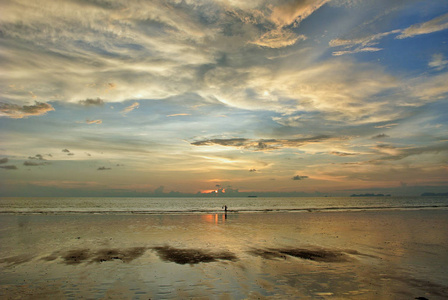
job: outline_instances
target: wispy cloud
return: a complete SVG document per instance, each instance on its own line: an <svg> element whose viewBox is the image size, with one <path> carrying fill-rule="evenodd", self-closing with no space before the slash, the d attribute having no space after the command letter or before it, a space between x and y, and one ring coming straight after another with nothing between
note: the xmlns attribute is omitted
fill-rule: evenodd
<svg viewBox="0 0 448 300"><path fill-rule="evenodd" d="M194 142L190 143L195 146L209 146L216 145L230 147L241 148L255 150L272 150L284 148L294 148L299 147L310 144L322 142L322 141L339 139L328 136L323 135L321 136L309 137L305 138L289 139L267 139L255 140L243 138L221 139L211 139Z"/></svg>
<svg viewBox="0 0 448 300"><path fill-rule="evenodd" d="M302 40L306 40L306 36L302 34L298 34L286 27L297 27L304 20L330 0L319 0L317 1L303 0L297 1L282 1L277 5L273 5L270 14L266 16L264 22L269 22L274 27L263 33L259 38L251 42L252 43L260 46L272 48L281 48L293 45L298 41ZM257 10L258 16L263 15L264 14ZM257 18L251 18L247 21L251 21ZM268 29L270 26L266 26Z"/></svg>
<svg viewBox="0 0 448 300"><path fill-rule="evenodd" d="M383 50L383 48L375 47L384 37L391 35L397 35L396 39L410 38L419 35L432 33L448 29L448 13L423 23L413 25L405 29L396 29L391 31L375 34L353 39L339 39L341 38L334 39L329 42L329 47L342 47L344 50L335 51L331 54L338 56L363 52L374 52Z"/></svg>
<svg viewBox="0 0 448 300"><path fill-rule="evenodd" d="M360 38L354 39L335 39L330 41L329 44L330 47L341 47L347 50L342 50L333 52L333 56L338 56L346 54L350 54L362 52L373 52L383 50L382 48L372 47L379 43L379 40L389 35L399 33L401 30L395 30L387 32L376 34Z"/></svg>
<svg viewBox="0 0 448 300"><path fill-rule="evenodd" d="M0 102L0 116L3 116L11 118L16 119L26 118L30 116L38 116L43 115L50 111L54 111L54 108L50 104L46 103L37 102L33 105L26 105L22 106L14 104L11 104Z"/></svg>
<svg viewBox="0 0 448 300"><path fill-rule="evenodd" d="M86 123L89 124L102 124L102 120L100 119L96 119L98 120L86 120Z"/></svg>
<svg viewBox="0 0 448 300"><path fill-rule="evenodd" d="M431 61L427 65L439 71L443 70L448 64L448 59L445 59L444 55L442 53L438 53L433 55Z"/></svg>
<svg viewBox="0 0 448 300"><path fill-rule="evenodd" d="M358 155L358 153L344 152L337 151L333 151L331 152L330 153L330 154L343 157L350 156Z"/></svg>
<svg viewBox="0 0 448 300"><path fill-rule="evenodd" d="M183 113L179 113L177 114L173 114L167 115L167 117L171 117L182 116L189 116L192 114Z"/></svg>
<svg viewBox="0 0 448 300"><path fill-rule="evenodd" d="M398 125L398 123L391 123L387 124L374 126L374 128L391 128Z"/></svg>
<svg viewBox="0 0 448 300"><path fill-rule="evenodd" d="M356 64L352 61L340 59L334 59L300 69L285 67L282 71L275 74L267 67L256 67L240 70L225 68L216 68L205 75L205 83L208 84L205 96L216 99L227 105L250 110L265 110L278 112L283 115L279 119L287 118L299 111L306 113L319 112L323 118L341 122L358 123L386 122L397 118L399 111L390 109L390 103L388 98L375 97L380 94L386 95L389 90L398 87L399 83L397 79L385 73L382 69L369 64ZM377 101L370 101L373 97Z"/></svg>
<svg viewBox="0 0 448 300"><path fill-rule="evenodd" d="M265 33L258 39L251 43L261 46L272 48L281 48L293 45L298 41L302 40L306 40L306 35L296 35L293 31L284 29L275 29Z"/></svg>
<svg viewBox="0 0 448 300"><path fill-rule="evenodd" d="M391 145L385 144L381 144L373 147L381 153L386 155L374 160L369 161L369 163L382 163L388 161L398 161L406 158L412 156L428 154L442 154L441 157L442 160L446 160L446 155L448 152L448 146L447 142L442 144L434 145L419 147L396 147Z"/></svg>
<svg viewBox="0 0 448 300"><path fill-rule="evenodd" d="M139 106L139 103L138 102L134 102L134 103L129 106L128 106L121 111L123 112L121 113L126 114L134 110L135 108L136 110Z"/></svg>
<svg viewBox="0 0 448 300"><path fill-rule="evenodd" d="M445 14L426 22L413 25L403 30L401 34L396 38L401 39L412 37L419 35L432 33L448 29L448 13Z"/></svg>

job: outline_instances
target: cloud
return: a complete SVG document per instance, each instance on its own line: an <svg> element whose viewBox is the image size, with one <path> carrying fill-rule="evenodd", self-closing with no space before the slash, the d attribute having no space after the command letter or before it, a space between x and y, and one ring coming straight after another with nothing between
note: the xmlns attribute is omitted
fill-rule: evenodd
<svg viewBox="0 0 448 300"><path fill-rule="evenodd" d="M440 16L429 21L422 23L413 25L403 30L401 34L396 38L401 39L412 37L419 35L432 33L448 29L448 13Z"/></svg>
<svg viewBox="0 0 448 300"><path fill-rule="evenodd" d="M250 169L249 172L257 172L257 170L255 169Z"/></svg>
<svg viewBox="0 0 448 300"><path fill-rule="evenodd" d="M107 170L111 170L111 168L109 168L102 166L104 167L100 167L96 170L100 171Z"/></svg>
<svg viewBox="0 0 448 300"><path fill-rule="evenodd" d="M33 161L33 159L38 160L47 160L40 154L35 154L37 155L28 157L28 159L32 159Z"/></svg>
<svg viewBox="0 0 448 300"><path fill-rule="evenodd" d="M419 78L415 78L409 82L409 92L410 96L414 97L415 100L409 99L410 103L405 103L412 106L419 106L427 103L441 100L445 99L448 92L448 85L446 84L448 81L448 72L444 72L440 74L435 76L423 76Z"/></svg>
<svg viewBox="0 0 448 300"><path fill-rule="evenodd" d="M89 107L90 106L102 106L104 105L104 101L103 100L99 98L93 99L87 98L89 99L84 100L80 100L79 103L81 105Z"/></svg>
<svg viewBox="0 0 448 300"><path fill-rule="evenodd" d="M385 73L382 68L368 63L357 63L346 59L338 58L301 68L284 66L279 70L274 71L268 67L252 67L241 69L221 67L208 71L205 75L205 83L209 89L204 89L203 98L216 99L228 106L251 110L264 110L277 112L282 115L277 119L289 118L299 113L303 115L316 112L315 117L319 117L329 120L353 124L376 123L389 121L398 117L401 110L391 109L391 104L387 95L400 86L400 82L395 78Z"/></svg>
<svg viewBox="0 0 448 300"><path fill-rule="evenodd" d="M62 152L67 153L68 156L72 156L76 154L73 153L69 151L71 150L66 149L63 149Z"/></svg>
<svg viewBox="0 0 448 300"><path fill-rule="evenodd" d="M335 56L339 56L347 54L352 54L362 52L374 52L383 50L382 48L372 47L379 43L379 40L389 35L399 33L401 30L392 30L392 31L366 36L361 38L351 39L334 39L329 42L329 47L341 47L345 49L345 50L336 51L332 53Z"/></svg>
<svg viewBox="0 0 448 300"><path fill-rule="evenodd" d="M330 154L343 157L347 156L351 156L358 155L358 153L351 153L345 152L334 151L330 152Z"/></svg>
<svg viewBox="0 0 448 300"><path fill-rule="evenodd" d="M167 115L167 117L171 117L182 116L189 116L192 114L183 113L179 113L177 114L173 114Z"/></svg>
<svg viewBox="0 0 448 300"><path fill-rule="evenodd" d="M433 68L434 68L439 71L443 70L448 64L448 60L446 59L442 53L438 53L433 55L431 61L427 65Z"/></svg>
<svg viewBox="0 0 448 300"><path fill-rule="evenodd" d="M284 1L279 1L280 4L275 6L271 4L271 12L269 16L265 16L262 12L259 11L250 18L242 19L250 22L262 16L260 21L255 23L271 23L275 28L269 29L261 35L261 36L250 43L265 47L274 48L281 48L293 45L300 40L306 40L306 36L302 34L297 34L292 30L285 27L297 27L300 23L323 5L330 0L316 0L318 1L305 0L293 1L288 0ZM268 24L264 24L266 29L270 27Z"/></svg>
<svg viewBox="0 0 448 300"><path fill-rule="evenodd" d="M390 124L380 125L374 126L374 128L386 128L388 129L398 125L398 123L388 123Z"/></svg>
<svg viewBox="0 0 448 300"><path fill-rule="evenodd" d="M270 16L270 20L279 27L282 27L290 25L294 23L297 26L301 22L326 3L330 0L289 0L285 1L280 1L284 3L274 7Z"/></svg>
<svg viewBox="0 0 448 300"><path fill-rule="evenodd" d="M265 33L258 39L250 43L252 43L261 46L272 48L281 48L293 45L300 40L306 40L306 35L296 35L293 31L285 29L276 29Z"/></svg>
<svg viewBox="0 0 448 300"><path fill-rule="evenodd" d="M372 139L378 139L390 137L389 135L382 133L383 134L379 134L377 135L372 137Z"/></svg>
<svg viewBox="0 0 448 300"><path fill-rule="evenodd" d="M381 163L387 161L398 161L406 158L411 156L429 154L435 155L434 154L444 153L448 152L448 144L446 143L441 144L419 147L404 147L400 148L387 144L380 144L375 146L374 149L378 150L381 154L387 154L379 158L369 161L369 163Z"/></svg>
<svg viewBox="0 0 448 300"><path fill-rule="evenodd" d="M10 160L7 158L3 158L1 159L0 160L0 164L4 164L8 162Z"/></svg>
<svg viewBox="0 0 448 300"><path fill-rule="evenodd" d="M295 175L295 176L291 178L293 180L298 181L296 180L301 180L309 178L308 176Z"/></svg>
<svg viewBox="0 0 448 300"><path fill-rule="evenodd" d="M25 103L31 97L28 91L32 91L41 98L73 103L79 103L79 99L88 99L82 105L96 105L101 103L89 101L93 94L101 99L107 98L109 102L118 102L139 98L145 99L164 98L190 91L195 78L193 70L196 66L214 62L215 54L213 48L217 44L215 35L219 34L221 22L227 18L223 4L207 2L199 3L186 2L178 3L163 1L118 1L109 7L101 5L93 5L88 1L64 1L63 5L47 0L42 0L39 5L27 2L12 1L2 8L2 36L6 40L2 62L2 70L13 73L15 86L24 86L26 91L15 89L8 92L6 100ZM227 47L225 42L218 41L223 47Z"/></svg>
<svg viewBox="0 0 448 300"><path fill-rule="evenodd" d="M339 56L349 54L353 54L363 52L375 52L383 50L383 48L371 47L366 47L362 48L360 47L353 50L348 50L336 51L332 52L332 55L337 56Z"/></svg>
<svg viewBox="0 0 448 300"><path fill-rule="evenodd" d="M50 111L54 111L54 108L50 104L38 102L36 101L34 105L26 105L22 106L14 104L11 104L0 102L0 116L3 116L15 119L26 118L30 116L38 116L43 115Z"/></svg>
<svg viewBox="0 0 448 300"><path fill-rule="evenodd" d="M309 137L302 138L292 139L265 139L255 140L243 138L221 139L211 139L194 142L190 143L195 146L209 146L216 145L230 147L240 148L254 150L273 150L283 148L295 148L310 144L322 142L322 141L339 139L324 135L319 136Z"/></svg>
<svg viewBox="0 0 448 300"><path fill-rule="evenodd" d="M89 124L102 124L102 120L100 119L96 119L98 120L86 120L86 123Z"/></svg>
<svg viewBox="0 0 448 300"><path fill-rule="evenodd" d="M245 138L234 138L230 139L211 139L194 142L190 143L195 146L202 146L219 145L224 146L241 147L246 146L250 140Z"/></svg>
<svg viewBox="0 0 448 300"><path fill-rule="evenodd" d="M338 56L363 52L374 52L384 50L381 48L373 47L378 44L380 40L387 36L394 34L399 34L395 39L401 39L413 37L418 35L431 33L443 30L448 29L448 13L438 17L427 22L413 25L403 30L401 29L397 29L390 31L353 39L339 39L341 38L334 39L329 42L329 47L342 47L344 50L335 51L331 54ZM442 61L435 61L434 64L438 64Z"/></svg>
<svg viewBox="0 0 448 300"><path fill-rule="evenodd" d="M4 165L0 166L0 168L8 170L17 170L17 167L14 165L7 165L3 166Z"/></svg>
<svg viewBox="0 0 448 300"><path fill-rule="evenodd" d="M134 102L134 103L127 107L122 110L122 113L125 114L126 114L134 110L135 108L136 110L139 106L139 103L138 102Z"/></svg>
<svg viewBox="0 0 448 300"><path fill-rule="evenodd" d="M49 164L47 162L43 162L39 163L30 161L26 161L22 164L25 166L41 166Z"/></svg>

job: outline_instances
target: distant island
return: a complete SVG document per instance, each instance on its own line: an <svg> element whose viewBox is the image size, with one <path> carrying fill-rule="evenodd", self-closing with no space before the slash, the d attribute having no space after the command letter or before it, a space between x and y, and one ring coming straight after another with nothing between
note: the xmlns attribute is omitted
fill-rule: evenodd
<svg viewBox="0 0 448 300"><path fill-rule="evenodd" d="M375 194L367 193L365 194L353 194L349 197L382 197L386 196L388 197L392 195L388 194L387 195L381 194Z"/></svg>
<svg viewBox="0 0 448 300"><path fill-rule="evenodd" d="M426 193L422 193L421 196L448 196L448 192L446 193L440 193L424 192Z"/></svg>

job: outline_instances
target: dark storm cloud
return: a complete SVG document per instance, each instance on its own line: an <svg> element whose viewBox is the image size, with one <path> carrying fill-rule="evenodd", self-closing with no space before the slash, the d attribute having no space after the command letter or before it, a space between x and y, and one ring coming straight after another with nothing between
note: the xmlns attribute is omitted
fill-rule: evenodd
<svg viewBox="0 0 448 300"><path fill-rule="evenodd" d="M41 166L49 164L47 162L43 162L39 163L30 161L26 161L22 164L25 166Z"/></svg>
<svg viewBox="0 0 448 300"><path fill-rule="evenodd" d="M6 165L4 166L0 166L0 168L8 170L17 170L17 167L14 165Z"/></svg>
<svg viewBox="0 0 448 300"><path fill-rule="evenodd" d="M107 170L111 170L111 168L109 168L102 166L104 167L100 167L96 170L100 171Z"/></svg>
<svg viewBox="0 0 448 300"><path fill-rule="evenodd" d="M104 105L104 101L103 100L99 98L93 99L87 98L89 99L84 100L80 100L79 103L80 104L84 106L102 106Z"/></svg>
<svg viewBox="0 0 448 300"><path fill-rule="evenodd" d="M292 180L301 180L309 178L308 176L294 175L296 176L292 177Z"/></svg>
<svg viewBox="0 0 448 300"><path fill-rule="evenodd" d="M213 139L200 141L191 143L192 145L199 146L222 145L220 146L223 146L242 147L247 145L247 143L251 140L249 140L245 138L234 138L232 139Z"/></svg>
<svg viewBox="0 0 448 300"><path fill-rule="evenodd" d="M47 160L40 154L35 154L37 155L28 157L28 159L35 160Z"/></svg>
<svg viewBox="0 0 448 300"><path fill-rule="evenodd" d="M0 116L5 116L10 118L17 119L25 118L31 116L37 116L45 114L49 111L54 111L54 108L50 104L38 102L36 101L34 105L27 105L21 106L19 105L0 102L0 112L1 112Z"/></svg>
<svg viewBox="0 0 448 300"><path fill-rule="evenodd" d="M4 158L0 159L0 164L3 164L8 162L8 158Z"/></svg>
<svg viewBox="0 0 448 300"><path fill-rule="evenodd" d="M378 135L372 137L372 139L378 139L390 137L390 136L383 133L382 134L378 134Z"/></svg>

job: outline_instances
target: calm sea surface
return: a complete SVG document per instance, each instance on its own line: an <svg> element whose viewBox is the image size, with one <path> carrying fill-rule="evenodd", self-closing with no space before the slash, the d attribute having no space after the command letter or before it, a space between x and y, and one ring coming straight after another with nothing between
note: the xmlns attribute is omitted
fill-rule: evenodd
<svg viewBox="0 0 448 300"><path fill-rule="evenodd" d="M234 198L138 198L103 197L88 198L76 197L2 197L0 201L0 213L210 213L223 211L223 206L227 205L229 211L233 212L306 211L312 210L319 211L354 210L379 209L401 209L434 208L444 209L448 208L448 197L294 197L252 198L248 197Z"/></svg>

